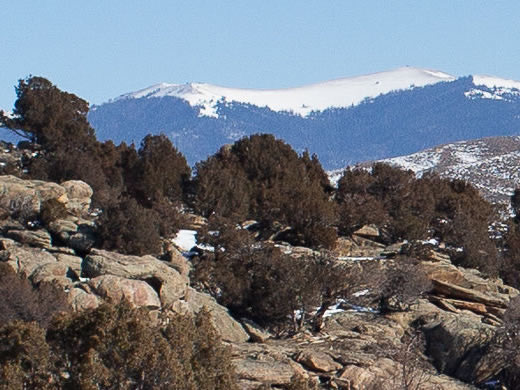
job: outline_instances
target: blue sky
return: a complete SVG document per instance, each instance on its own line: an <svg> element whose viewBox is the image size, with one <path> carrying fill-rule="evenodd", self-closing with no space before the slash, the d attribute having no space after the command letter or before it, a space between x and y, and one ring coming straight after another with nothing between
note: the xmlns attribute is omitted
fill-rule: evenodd
<svg viewBox="0 0 520 390"><path fill-rule="evenodd" d="M520 80L520 1L442 0L381 0L295 1L291 0L147 1L6 0L0 7L0 108L11 109L15 99L14 84L30 74L45 76L61 88L95 103L160 82L184 83L192 81L205 82L233 87L264 88L280 88L392 69L406 65L436 69L460 76L481 73Z"/></svg>

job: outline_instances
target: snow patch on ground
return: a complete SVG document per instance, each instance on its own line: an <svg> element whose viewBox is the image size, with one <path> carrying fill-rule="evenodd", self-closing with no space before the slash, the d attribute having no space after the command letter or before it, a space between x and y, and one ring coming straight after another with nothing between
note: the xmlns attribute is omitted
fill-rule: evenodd
<svg viewBox="0 0 520 390"><path fill-rule="evenodd" d="M335 187L337 188L338 184L339 181L343 174L345 170L344 168L340 169L329 171L327 173L329 180L330 184Z"/></svg>
<svg viewBox="0 0 520 390"><path fill-rule="evenodd" d="M471 90L464 93L465 96L471 99L476 99L480 98L494 100L504 100L503 96L479 89L471 89Z"/></svg>
<svg viewBox="0 0 520 390"><path fill-rule="evenodd" d="M339 260L346 261L364 261L375 260L382 259L379 257L366 257L368 256L362 257L344 256L340 256L336 258Z"/></svg>
<svg viewBox="0 0 520 390"><path fill-rule="evenodd" d="M196 236L197 232L194 230L188 230L180 229L175 238L172 239L172 241L181 251L186 252L190 251L194 247L197 245L196 240Z"/></svg>
<svg viewBox="0 0 520 390"><path fill-rule="evenodd" d="M176 236L176 237L171 240L174 245L178 248L188 257L192 254L191 249L196 248L207 251L214 251L214 248L212 246L197 244L196 235L197 237L197 232L194 230L180 229Z"/></svg>
<svg viewBox="0 0 520 390"><path fill-rule="evenodd" d="M431 170L437 166L440 160L441 156L437 153L433 151L427 151L425 152L421 152L409 155L392 158L384 161L389 164L398 166L405 170L409 170L413 171L416 175L420 177L424 173Z"/></svg>

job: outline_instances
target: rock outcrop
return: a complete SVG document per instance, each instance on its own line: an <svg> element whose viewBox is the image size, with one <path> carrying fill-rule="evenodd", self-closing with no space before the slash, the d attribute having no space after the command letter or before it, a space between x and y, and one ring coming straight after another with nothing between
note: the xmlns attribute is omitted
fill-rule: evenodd
<svg viewBox="0 0 520 390"><path fill-rule="evenodd" d="M209 296L190 289L188 275L191 267L186 259L174 247L168 250L168 261L163 261L151 256L131 256L92 248L94 241L92 232L95 223L88 215L92 194L90 186L80 181L67 181L60 185L36 180L23 180L13 176L0 176L0 208L8 218L0 227L0 261L8 264L13 270L27 278L35 285L42 283L53 283L66 291L68 301L75 310L84 310L97 307L104 302L117 302L124 299L134 305L162 311L175 309L188 313L197 313L204 307L208 308L213 324L224 340L232 342L246 342L250 337L240 324L231 317L226 309ZM42 205L51 200L62 204L67 214L31 231L15 220L22 214L36 218L41 212Z"/></svg>
<svg viewBox="0 0 520 390"><path fill-rule="evenodd" d="M94 278L103 275L111 275L123 278L147 281L152 286L153 286L159 295L162 305L171 305L177 300L185 298L189 282L189 279L181 274L167 263L159 260L152 256L129 256L103 250L94 249L85 258L82 264L82 275L89 278Z"/></svg>

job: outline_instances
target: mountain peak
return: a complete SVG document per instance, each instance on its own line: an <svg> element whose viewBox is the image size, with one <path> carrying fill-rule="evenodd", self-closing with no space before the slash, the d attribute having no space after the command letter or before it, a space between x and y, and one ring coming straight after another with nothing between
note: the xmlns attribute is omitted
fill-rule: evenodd
<svg viewBox="0 0 520 390"><path fill-rule="evenodd" d="M322 111L329 108L341 108L356 105L368 98L374 98L380 95L395 91L419 87L446 81L454 81L455 77L440 71L410 67L402 67L389 71L376 73L353 77L343 78L291 88L277 89L252 89L224 87L205 83L172 84L164 83L157 84L147 88L120 96L115 100L126 99L153 98L168 96L180 98L188 102L192 106L200 107L200 115L218 117L217 108L218 102L230 102L246 103L262 107L267 107L274 111L287 111L297 115L306 116L315 111Z"/></svg>

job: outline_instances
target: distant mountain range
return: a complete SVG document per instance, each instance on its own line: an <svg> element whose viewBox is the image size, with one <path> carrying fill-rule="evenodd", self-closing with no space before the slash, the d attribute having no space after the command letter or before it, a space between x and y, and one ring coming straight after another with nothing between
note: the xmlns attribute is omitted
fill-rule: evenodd
<svg viewBox="0 0 520 390"><path fill-rule="evenodd" d="M169 136L191 165L216 152L222 145L231 143L244 136L256 133L270 133L292 145L299 153L306 149L317 154L323 166L329 170L364 161L381 159L410 154L436 145L491 136L520 135L520 82L485 76L470 76L458 78L438 71L406 67L390 71L352 78L340 79L298 88L271 90L236 89L198 83L180 85L160 84L135 92L123 95L106 103L91 108L89 119L99 139L139 144L144 135L163 133Z"/></svg>

